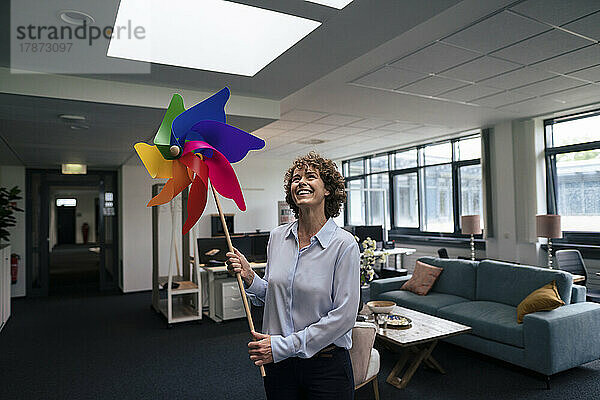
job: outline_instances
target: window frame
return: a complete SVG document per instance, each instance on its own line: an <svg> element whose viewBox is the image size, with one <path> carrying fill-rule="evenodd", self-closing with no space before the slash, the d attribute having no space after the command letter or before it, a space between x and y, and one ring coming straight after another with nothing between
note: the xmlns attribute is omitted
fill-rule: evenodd
<svg viewBox="0 0 600 400"><path fill-rule="evenodd" d="M348 187L348 182L355 179L363 178L366 186L368 176L386 172L371 172L368 162L371 158L387 154L388 158L388 201L390 225L390 238L402 236L409 236L452 239L458 239L462 240L471 236L460 233L460 215L462 207L462 203L459 171L462 166L482 165L482 185L484 184L482 159L484 150L483 146L484 140L484 132L481 130L458 137L430 142L391 150L384 153L380 152L373 154L341 161L343 170L347 166L349 175L349 163L362 158L364 163L365 175L345 176L346 187ZM450 164L452 177L453 222L454 227L453 232L439 232L422 230L424 223L423 201L424 197L424 178L425 168L433 167ZM418 227L408 227L396 226L395 209L394 176L413 173L417 174L418 218ZM424 150L427 146L436 145L445 143L451 143L451 161L441 163L424 165ZM482 144L482 153L479 158L458 161L457 144L462 140L479 137ZM395 154L416 149L416 166L396 169L395 160ZM348 213L344 211L344 223L348 225ZM480 242L484 235L474 235ZM366 206L364 220L368 211ZM482 193L486 192L482 186Z"/></svg>
<svg viewBox="0 0 600 400"><path fill-rule="evenodd" d="M592 150L600 150L600 140L560 146L553 146L553 125L557 123L562 123L596 116L600 116L600 109L572 114L554 118L550 118L543 121L544 137L544 153L546 177L546 200L547 212L550 214L558 214L557 197L557 190L556 186L557 182L556 159L556 155ZM573 244L600 245L600 231L563 231L563 238L559 239L552 239L555 244Z"/></svg>

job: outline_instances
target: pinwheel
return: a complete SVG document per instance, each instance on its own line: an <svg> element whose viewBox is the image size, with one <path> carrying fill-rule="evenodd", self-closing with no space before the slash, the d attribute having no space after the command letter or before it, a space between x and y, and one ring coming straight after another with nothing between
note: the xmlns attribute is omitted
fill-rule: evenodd
<svg viewBox="0 0 600 400"><path fill-rule="evenodd" d="M208 187L210 182L230 252L233 249L218 197L216 193L233 200L241 211L245 211L246 207L240 185L231 164L242 160L250 150L259 150L266 144L263 140L244 131L227 124L224 107L230 95L228 87L185 111L182 97L178 94L173 95L163 120L154 139L154 145L138 142L134 147L152 178L169 178L160 193L150 200L148 207L161 205L170 201L191 184L187 206L188 214L183 229L183 234L188 233L201 216L206 206ZM254 327L240 274L236 274L251 332ZM264 377L264 369L261 365L261 373Z"/></svg>

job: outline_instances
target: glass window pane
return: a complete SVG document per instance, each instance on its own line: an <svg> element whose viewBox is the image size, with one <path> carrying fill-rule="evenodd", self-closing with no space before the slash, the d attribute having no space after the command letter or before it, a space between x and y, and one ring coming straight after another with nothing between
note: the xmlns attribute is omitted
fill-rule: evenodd
<svg viewBox="0 0 600 400"><path fill-rule="evenodd" d="M558 212L561 216L561 223L563 231L587 231L596 232L600 231L600 149L562 154L556 155L557 185L557 202Z"/></svg>
<svg viewBox="0 0 600 400"><path fill-rule="evenodd" d="M442 166L428 167L424 169L424 202L423 206L424 216L424 231L435 232L454 232L453 213L452 176L450 165L440 165Z"/></svg>
<svg viewBox="0 0 600 400"><path fill-rule="evenodd" d="M553 142L555 147L567 145L597 141L600 141L600 116L594 116L592 117L584 118L570 121L555 123L553 126Z"/></svg>
<svg viewBox="0 0 600 400"><path fill-rule="evenodd" d="M452 153L451 142L427 146L424 149L424 161L425 165L430 165L451 162L452 160Z"/></svg>
<svg viewBox="0 0 600 400"><path fill-rule="evenodd" d="M342 173L343 177L347 177L349 176L348 171L348 162L343 162L342 165Z"/></svg>
<svg viewBox="0 0 600 400"><path fill-rule="evenodd" d="M364 174L364 166L363 159L359 159L361 160L354 160L349 162L349 176L353 176L360 175Z"/></svg>
<svg viewBox="0 0 600 400"><path fill-rule="evenodd" d="M368 189L383 189L379 191L373 190L367 192L368 203L367 212L367 225L380 225L389 227L389 201L386 200L390 198L388 194L389 188L389 178L387 173L368 176ZM384 215L386 218L386 222L384 225Z"/></svg>
<svg viewBox="0 0 600 400"><path fill-rule="evenodd" d="M376 156L371 158L370 161L370 173L388 171L388 156L386 155L379 155L381 156Z"/></svg>
<svg viewBox="0 0 600 400"><path fill-rule="evenodd" d="M459 161L477 159L481 158L481 139L479 136L474 138L465 139L457 142L457 160Z"/></svg>
<svg viewBox="0 0 600 400"><path fill-rule="evenodd" d="M484 224L482 202L482 176L481 165L473 165L469 166L461 167L459 171L460 179L461 211L460 215L480 215L481 227L483 230Z"/></svg>
<svg viewBox="0 0 600 400"><path fill-rule="evenodd" d="M357 179L348 181L347 188L348 186L347 201L348 223L350 225L365 225L364 213L365 207L365 192L363 191L364 183L364 179Z"/></svg>
<svg viewBox="0 0 600 400"><path fill-rule="evenodd" d="M412 173L399 175L395 175L393 180L394 200L394 225L398 227L412 227L419 228L418 200L417 173Z"/></svg>
<svg viewBox="0 0 600 400"><path fill-rule="evenodd" d="M397 169L413 168L417 166L417 149L410 150L397 153L394 156L395 163L394 168Z"/></svg>

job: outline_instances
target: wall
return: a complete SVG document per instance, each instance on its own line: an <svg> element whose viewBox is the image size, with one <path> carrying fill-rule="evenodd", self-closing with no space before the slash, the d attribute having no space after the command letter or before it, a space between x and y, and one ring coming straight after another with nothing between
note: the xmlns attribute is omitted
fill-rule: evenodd
<svg viewBox="0 0 600 400"><path fill-rule="evenodd" d="M122 291L127 292L151 289L152 254L152 217L151 209L145 206L150 199L152 185L162 181L152 179L141 164L122 166L120 172L120 183L122 224ZM223 213L235 213L234 226L235 232L253 232L257 230L268 231L277 226L277 201L284 200L283 183L284 172L290 166L290 160L261 159L255 158L250 154L243 161L233 165L244 194L247 207L245 213L238 210L234 202L220 197ZM165 205L160 208L159 223L161 247L159 253L161 274L165 273L168 268L171 229L170 218L170 205ZM197 222L197 237L211 237L210 214L217 213L214 201L210 195L202 218ZM176 227L178 246L180 242L180 226ZM180 210L176 206L176 220L180 222ZM194 248L190 245L190 254Z"/></svg>
<svg viewBox="0 0 600 400"><path fill-rule="evenodd" d="M10 234L11 252L20 255L18 278L17 283L11 286L11 293L12 297L20 297L26 295L26 271L25 267L26 259L26 222L25 214L27 211L25 205L26 192L25 179L25 168L21 166L0 166L0 187L4 187L9 189L17 185L22 191L20 195L24 198L17 202L18 207L26 211L16 213L17 225L9 230Z"/></svg>

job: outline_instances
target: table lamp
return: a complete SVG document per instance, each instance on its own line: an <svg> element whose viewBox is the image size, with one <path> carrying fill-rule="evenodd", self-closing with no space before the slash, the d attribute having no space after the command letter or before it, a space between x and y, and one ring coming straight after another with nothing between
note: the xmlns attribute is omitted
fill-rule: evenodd
<svg viewBox="0 0 600 400"><path fill-rule="evenodd" d="M470 234L471 258L472 261L475 261L474 234L481 234L482 232L480 224L480 215L465 215L461 217L461 230L462 234Z"/></svg>
<svg viewBox="0 0 600 400"><path fill-rule="evenodd" d="M543 237L548 239L548 268L552 269L552 238L562 238L561 219L560 215L545 214L547 215L536 215L536 231L538 237Z"/></svg>

